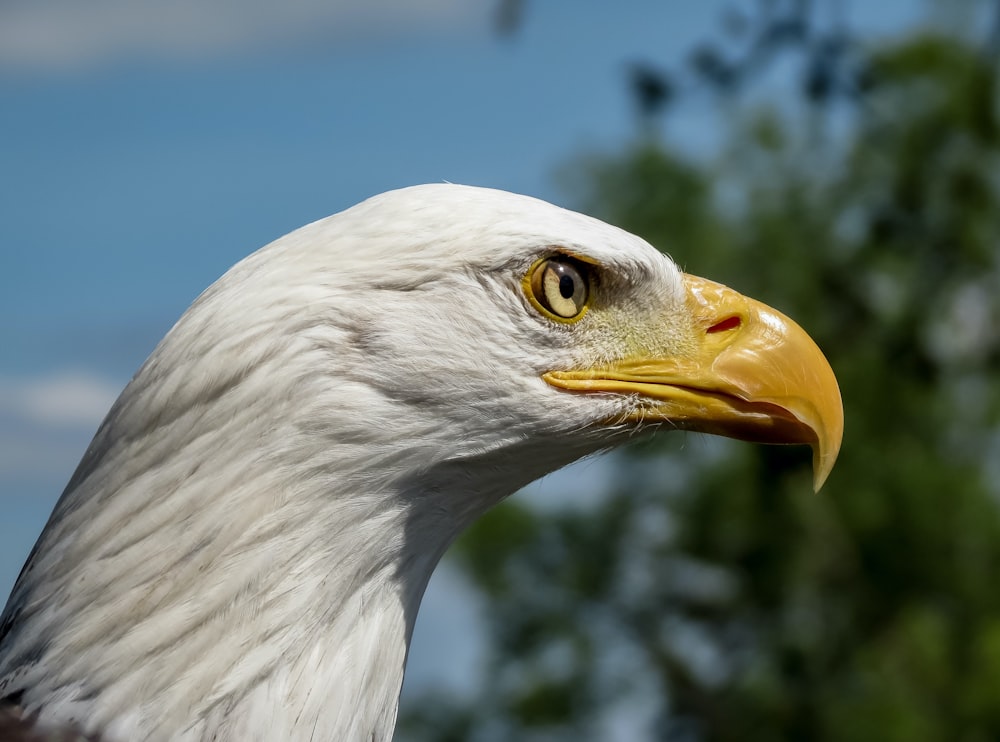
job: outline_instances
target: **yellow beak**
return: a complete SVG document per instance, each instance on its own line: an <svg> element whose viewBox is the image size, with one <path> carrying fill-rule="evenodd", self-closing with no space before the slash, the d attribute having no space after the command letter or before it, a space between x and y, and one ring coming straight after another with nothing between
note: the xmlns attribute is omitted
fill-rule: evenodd
<svg viewBox="0 0 1000 742"><path fill-rule="evenodd" d="M649 402L631 415L637 421L668 421L677 427L763 443L808 444L813 448L814 487L818 491L832 469L840 449L844 422L840 391L832 369L817 345L794 321L779 312L722 285L694 276L684 275L688 306L693 319L694 340L681 356L632 358L603 368L549 372L542 377L554 387L583 392L637 395Z"/></svg>

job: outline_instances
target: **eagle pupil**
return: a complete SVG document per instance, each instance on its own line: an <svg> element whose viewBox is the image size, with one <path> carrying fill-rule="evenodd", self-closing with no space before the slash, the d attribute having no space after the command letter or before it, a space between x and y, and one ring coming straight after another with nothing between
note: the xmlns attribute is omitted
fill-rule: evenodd
<svg viewBox="0 0 1000 742"><path fill-rule="evenodd" d="M563 298L568 299L574 295L574 281L571 276L564 274L560 277L559 284L559 292Z"/></svg>

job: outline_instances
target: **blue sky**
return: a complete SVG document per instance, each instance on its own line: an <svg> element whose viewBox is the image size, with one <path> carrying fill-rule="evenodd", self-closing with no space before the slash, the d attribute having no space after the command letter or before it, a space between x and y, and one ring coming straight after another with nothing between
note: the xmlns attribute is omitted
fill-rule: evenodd
<svg viewBox="0 0 1000 742"><path fill-rule="evenodd" d="M29 549L100 419L128 378L194 297L240 257L295 228L385 190L415 183L447 180L514 190L566 203L552 176L558 165L583 152L620 148L635 132L624 70L636 59L672 66L697 42L717 35L723 0L527 1L524 27L512 38L500 38L491 26L495 0L292 0L282 3L265 0L95 0L84 7L75 0L0 3L0 374L0 594L6 595ZM446 641L456 657L450 677L475 663L476 642L453 640L469 633L475 610L454 574L433 580L418 629L410 676L438 677L432 649ZM912 25L923 5L917 0L855 3L847 5L853 25L870 34L894 34ZM695 152L710 149L716 111L695 105L674 121L670 137ZM571 481L599 479L592 464Z"/></svg>

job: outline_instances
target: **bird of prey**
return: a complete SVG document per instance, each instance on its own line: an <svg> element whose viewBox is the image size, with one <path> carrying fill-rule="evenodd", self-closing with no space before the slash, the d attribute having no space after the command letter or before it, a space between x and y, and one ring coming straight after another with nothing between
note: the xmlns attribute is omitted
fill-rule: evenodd
<svg viewBox="0 0 1000 742"><path fill-rule="evenodd" d="M633 234L539 200L494 190L438 183L390 192L294 231L237 263L194 302L140 368L104 419L25 564L0 620L0 738L5 740L204 741L307 740L377 742L391 739L414 619L432 569L457 534L492 506L525 484L576 459L616 445L643 430L684 428L763 442L812 445L816 488L827 478L839 450L843 421L838 385L827 361L808 335L787 317L722 285L684 274L670 259Z"/></svg>

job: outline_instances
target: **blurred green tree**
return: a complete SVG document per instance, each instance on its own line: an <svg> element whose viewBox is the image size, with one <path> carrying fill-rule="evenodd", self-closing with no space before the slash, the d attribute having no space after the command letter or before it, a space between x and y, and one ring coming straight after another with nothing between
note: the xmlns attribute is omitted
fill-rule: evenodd
<svg viewBox="0 0 1000 742"><path fill-rule="evenodd" d="M637 233L671 254L686 270L721 280L794 316L824 348L841 381L847 425L842 455L823 493L811 495L808 451L763 447L675 434L636 445L617 458L615 489L597 503L542 512L517 501L500 507L463 537L452 555L486 596L490 659L482 689L469 703L432 698L404 714L400 740L791 740L872 742L1000 739L1000 513L1000 176L997 57L999 36L988 23L985 41L957 27L948 33L923 32L873 48L861 48L838 29L823 36L796 12L745 21L757 29L742 58L728 58L709 46L695 50L688 75L722 97L734 123L716 162L688 160L658 139L648 121L638 142L619 155L585 158L565 174L580 208ZM799 99L763 108L747 92L767 60L791 53L803 80ZM635 91L671 91L638 109L653 118L677 103L677 78L642 66ZM972 28L997 3L964 3Z"/></svg>

